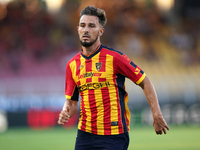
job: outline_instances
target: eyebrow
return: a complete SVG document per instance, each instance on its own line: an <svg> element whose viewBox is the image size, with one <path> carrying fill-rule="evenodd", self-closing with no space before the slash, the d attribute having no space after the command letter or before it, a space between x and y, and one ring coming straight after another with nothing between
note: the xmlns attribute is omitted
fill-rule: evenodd
<svg viewBox="0 0 200 150"><path fill-rule="evenodd" d="M80 25L87 24L85 22L81 22L79 23ZM96 24L94 23L89 23L89 25L95 25L96 27Z"/></svg>
<svg viewBox="0 0 200 150"><path fill-rule="evenodd" d="M85 22L81 22L78 24L87 24ZM88 23L90 24L94 24L97 25L95 23Z"/></svg>

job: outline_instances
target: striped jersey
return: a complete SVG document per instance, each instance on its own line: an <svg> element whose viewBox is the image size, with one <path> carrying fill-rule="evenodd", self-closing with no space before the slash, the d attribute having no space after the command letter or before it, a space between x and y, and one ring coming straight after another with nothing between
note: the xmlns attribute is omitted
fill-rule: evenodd
<svg viewBox="0 0 200 150"><path fill-rule="evenodd" d="M67 63L66 67L65 90L65 95L67 99L78 101L79 93L81 97L80 108L81 108L79 121L78 125L78 129L87 132L100 135L112 135L124 133L129 131L130 113L127 105L128 99L128 95L125 89L125 77L127 77L137 84L141 83L145 77L145 73L134 63L124 54L111 48L109 48L101 44L100 44L96 50L90 55L86 55L81 51Z"/></svg>

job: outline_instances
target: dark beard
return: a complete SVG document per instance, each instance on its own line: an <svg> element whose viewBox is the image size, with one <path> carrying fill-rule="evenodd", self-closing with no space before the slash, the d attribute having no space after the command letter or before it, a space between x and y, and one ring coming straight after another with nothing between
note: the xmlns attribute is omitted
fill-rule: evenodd
<svg viewBox="0 0 200 150"><path fill-rule="evenodd" d="M90 42L81 41L80 39L80 41L81 45L85 47L90 47L91 46L97 41L98 37L98 35L95 40Z"/></svg>

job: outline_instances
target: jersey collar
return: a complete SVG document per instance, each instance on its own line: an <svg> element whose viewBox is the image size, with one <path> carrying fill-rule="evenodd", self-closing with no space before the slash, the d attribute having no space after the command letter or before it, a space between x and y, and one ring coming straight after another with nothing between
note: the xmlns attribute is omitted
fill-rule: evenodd
<svg viewBox="0 0 200 150"><path fill-rule="evenodd" d="M101 51L102 47L102 44L99 44L99 45L95 51L89 55L85 55L82 50L81 48L81 53L82 57L84 57L86 59L90 59L91 58Z"/></svg>

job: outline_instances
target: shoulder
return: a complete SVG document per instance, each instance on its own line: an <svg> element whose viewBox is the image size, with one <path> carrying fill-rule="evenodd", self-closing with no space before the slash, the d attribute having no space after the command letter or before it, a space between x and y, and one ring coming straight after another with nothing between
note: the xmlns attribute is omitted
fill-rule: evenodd
<svg viewBox="0 0 200 150"><path fill-rule="evenodd" d="M127 55L122 52L109 47L103 45L103 49L107 52L104 53L111 55L117 60L122 61L127 60L129 63L131 60Z"/></svg>
<svg viewBox="0 0 200 150"><path fill-rule="evenodd" d="M103 51L104 50L106 54L109 54L113 56L120 57L118 56L122 56L125 54L120 51L114 49L110 47L103 45L102 46Z"/></svg>
<svg viewBox="0 0 200 150"><path fill-rule="evenodd" d="M104 46L102 47L106 50L108 50L104 53L112 55L117 63L123 62L121 63L128 63L126 62L133 64L133 63L129 57L127 55L120 51L116 50L112 48L106 47L108 46Z"/></svg>

